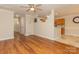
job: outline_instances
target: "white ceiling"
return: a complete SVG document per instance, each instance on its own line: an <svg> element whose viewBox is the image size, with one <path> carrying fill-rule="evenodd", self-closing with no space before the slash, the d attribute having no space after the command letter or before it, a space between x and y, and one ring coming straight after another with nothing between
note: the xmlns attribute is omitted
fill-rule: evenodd
<svg viewBox="0 0 79 59"><path fill-rule="evenodd" d="M52 9L56 10L55 11L55 15L58 16L62 16L74 13L79 13L79 5L72 4L74 5L68 4L42 4L40 5L42 6L38 7L42 9L42 11L37 11L37 14L40 15L49 15ZM26 4L10 4L4 5L6 4L1 5L0 3L0 8L12 10L16 13L23 15L26 14L34 14L31 12L26 12L26 9L21 7L24 6L29 6Z"/></svg>
<svg viewBox="0 0 79 59"><path fill-rule="evenodd" d="M5 5L0 5L0 8L12 10L16 13L23 14L21 15L26 14L34 14L31 12L26 12L26 9L21 7L22 6L27 6L27 4L13 4L15 5L12 4L8 5L10 4L7 5L3 4ZM58 8L62 7L67 6L67 5L58 4L60 5L54 4L42 4L39 8L43 9L41 10L43 11L37 11L37 14L40 15L47 15L52 11L50 10Z"/></svg>
<svg viewBox="0 0 79 59"><path fill-rule="evenodd" d="M56 9L55 12L56 16L59 17L68 15L75 14L79 14L79 4L73 4L60 8Z"/></svg>

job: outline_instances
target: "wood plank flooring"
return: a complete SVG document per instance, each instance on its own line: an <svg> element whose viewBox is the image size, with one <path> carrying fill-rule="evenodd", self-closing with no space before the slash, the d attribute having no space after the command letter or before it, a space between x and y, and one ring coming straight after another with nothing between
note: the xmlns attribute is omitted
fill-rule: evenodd
<svg viewBox="0 0 79 59"><path fill-rule="evenodd" d="M16 34L15 37L15 39L10 40L0 41L0 54L79 54L79 48L78 48L68 45L61 43L51 40L49 40L45 38L40 37L33 35L26 37L22 35L18 34Z"/></svg>

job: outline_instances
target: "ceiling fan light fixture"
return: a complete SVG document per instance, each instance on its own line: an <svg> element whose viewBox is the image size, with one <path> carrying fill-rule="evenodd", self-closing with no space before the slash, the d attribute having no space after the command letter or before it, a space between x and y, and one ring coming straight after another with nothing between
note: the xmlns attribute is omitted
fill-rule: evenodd
<svg viewBox="0 0 79 59"><path fill-rule="evenodd" d="M32 8L29 9L32 11L36 10L32 7Z"/></svg>
<svg viewBox="0 0 79 59"><path fill-rule="evenodd" d="M42 5L38 4L28 4L28 6L21 6L25 8L26 12L34 12L41 11L43 10L39 7Z"/></svg>

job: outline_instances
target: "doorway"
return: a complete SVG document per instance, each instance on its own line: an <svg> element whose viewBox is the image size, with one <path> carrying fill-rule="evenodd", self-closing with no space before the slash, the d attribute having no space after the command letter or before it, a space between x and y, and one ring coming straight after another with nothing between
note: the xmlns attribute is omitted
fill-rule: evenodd
<svg viewBox="0 0 79 59"><path fill-rule="evenodd" d="M15 38L20 36L21 35L25 35L25 22L24 17L20 16L15 16L14 19L14 36Z"/></svg>

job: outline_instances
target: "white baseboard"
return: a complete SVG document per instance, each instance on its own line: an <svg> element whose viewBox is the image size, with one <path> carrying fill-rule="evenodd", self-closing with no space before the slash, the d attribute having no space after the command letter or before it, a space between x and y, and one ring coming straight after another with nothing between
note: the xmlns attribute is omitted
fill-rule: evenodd
<svg viewBox="0 0 79 59"><path fill-rule="evenodd" d="M79 35L75 34L67 34L65 35L74 36L79 37Z"/></svg>
<svg viewBox="0 0 79 59"><path fill-rule="evenodd" d="M13 38L15 37L8 37L6 38L0 38L0 41L5 40L15 39Z"/></svg>
<svg viewBox="0 0 79 59"><path fill-rule="evenodd" d="M24 36L35 35L33 34L24 34Z"/></svg>
<svg viewBox="0 0 79 59"><path fill-rule="evenodd" d="M55 39L54 37L50 38L52 37L48 37L43 35L38 34L34 34L34 35L39 36L45 38L52 40L56 40Z"/></svg>

